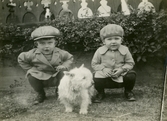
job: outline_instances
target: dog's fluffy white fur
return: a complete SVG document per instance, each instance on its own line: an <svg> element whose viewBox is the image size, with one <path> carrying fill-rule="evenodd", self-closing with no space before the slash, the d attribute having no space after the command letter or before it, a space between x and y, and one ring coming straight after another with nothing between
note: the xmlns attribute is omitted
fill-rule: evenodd
<svg viewBox="0 0 167 121"><path fill-rule="evenodd" d="M84 67L84 65L80 66L82 67L76 68L75 68L69 71L70 72L65 71L64 74L65 74L62 79L61 78L60 84L58 88L59 99L61 103L65 106L65 112L72 112L74 107L74 106L79 105L80 107L80 114L87 114L88 112L88 107L90 103L91 105L91 98L94 96L95 92L94 85L93 76L90 70Z"/></svg>

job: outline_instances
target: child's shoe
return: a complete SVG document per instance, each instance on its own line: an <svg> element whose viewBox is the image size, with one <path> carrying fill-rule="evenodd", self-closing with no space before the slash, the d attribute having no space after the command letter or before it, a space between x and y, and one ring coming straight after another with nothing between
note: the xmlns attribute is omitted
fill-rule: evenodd
<svg viewBox="0 0 167 121"><path fill-rule="evenodd" d="M128 101L135 101L136 100L133 92L131 91L125 91L124 94L125 92L125 97L126 97Z"/></svg>
<svg viewBox="0 0 167 121"><path fill-rule="evenodd" d="M103 92L101 93L99 93L93 101L93 103L101 103L101 102L105 97L105 93Z"/></svg>
<svg viewBox="0 0 167 121"><path fill-rule="evenodd" d="M34 105L36 105L40 103L44 102L44 101L46 98L45 94L38 93L38 94L34 102Z"/></svg>

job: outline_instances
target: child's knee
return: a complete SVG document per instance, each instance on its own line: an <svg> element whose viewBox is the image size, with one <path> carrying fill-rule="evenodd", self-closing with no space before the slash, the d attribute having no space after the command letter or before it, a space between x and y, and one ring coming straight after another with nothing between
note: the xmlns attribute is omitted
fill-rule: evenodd
<svg viewBox="0 0 167 121"><path fill-rule="evenodd" d="M100 88L104 88L104 80L100 78L94 78L94 84L96 89Z"/></svg>
<svg viewBox="0 0 167 121"><path fill-rule="evenodd" d="M95 78L93 79L95 84L103 83L103 79L99 78Z"/></svg>
<svg viewBox="0 0 167 121"><path fill-rule="evenodd" d="M59 76L57 77L61 79L64 75L64 71L59 71L58 75Z"/></svg>
<svg viewBox="0 0 167 121"><path fill-rule="evenodd" d="M124 76L124 80L130 80L135 81L136 79L136 72L135 71L131 71L129 72Z"/></svg>
<svg viewBox="0 0 167 121"><path fill-rule="evenodd" d="M53 84L52 86L59 86L60 81L64 75L64 72L63 71L59 71L59 72L56 77L55 76L52 80Z"/></svg>

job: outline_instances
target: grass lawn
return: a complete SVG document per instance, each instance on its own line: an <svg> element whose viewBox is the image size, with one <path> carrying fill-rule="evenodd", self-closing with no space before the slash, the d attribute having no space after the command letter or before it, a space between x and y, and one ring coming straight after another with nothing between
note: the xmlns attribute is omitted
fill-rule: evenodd
<svg viewBox="0 0 167 121"><path fill-rule="evenodd" d="M13 87L9 90L0 91L0 121L59 121L159 121L160 117L161 105L163 86L164 77L163 74L163 64L156 65L152 65L147 64L147 65L134 67L138 75L134 91L137 101L133 102L128 102L124 97L123 92L123 88L117 89L106 89L106 97L102 103L93 103L89 108L89 113L86 115L78 115L79 107L75 108L74 112L70 113L65 113L64 111L65 109L63 105L59 103L59 101L55 99L54 92L54 88L46 88L47 99L44 103L34 106L31 105L32 101L35 96L35 93L26 81L24 80L19 86ZM90 62L92 57L92 53L82 54L84 53L76 54L74 52L75 58L75 65L80 66L83 62L86 67L90 68Z"/></svg>

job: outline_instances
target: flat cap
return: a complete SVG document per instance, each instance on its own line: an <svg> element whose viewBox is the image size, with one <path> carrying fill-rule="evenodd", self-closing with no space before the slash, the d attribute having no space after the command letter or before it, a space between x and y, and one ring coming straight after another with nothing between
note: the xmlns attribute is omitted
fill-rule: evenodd
<svg viewBox="0 0 167 121"><path fill-rule="evenodd" d="M105 26L100 30L100 36L102 40L103 40L108 37L117 36L123 37L124 33L124 32L123 28L119 25L115 24L109 24Z"/></svg>
<svg viewBox="0 0 167 121"><path fill-rule="evenodd" d="M35 29L31 34L32 39L36 40L44 38L51 38L57 36L61 35L60 34L60 31L56 28L52 26L42 26L40 27Z"/></svg>

